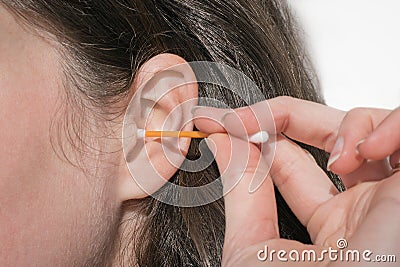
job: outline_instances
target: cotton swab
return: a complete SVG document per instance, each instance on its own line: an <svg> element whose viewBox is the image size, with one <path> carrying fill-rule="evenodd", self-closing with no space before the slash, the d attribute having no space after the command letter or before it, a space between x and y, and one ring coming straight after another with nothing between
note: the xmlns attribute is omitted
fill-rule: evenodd
<svg viewBox="0 0 400 267"><path fill-rule="evenodd" d="M186 138L206 138L210 135L209 134L198 131L147 131L143 129L138 129L137 131L137 135L139 138L152 137L165 137ZM269 137L268 133L265 131L261 131L249 136L249 141L253 143L264 143L268 141Z"/></svg>

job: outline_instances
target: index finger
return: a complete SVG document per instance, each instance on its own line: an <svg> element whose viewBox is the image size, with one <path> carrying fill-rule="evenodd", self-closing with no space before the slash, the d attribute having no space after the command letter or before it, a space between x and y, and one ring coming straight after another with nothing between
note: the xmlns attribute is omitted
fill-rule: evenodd
<svg viewBox="0 0 400 267"><path fill-rule="evenodd" d="M230 134L239 136L243 134L240 127L236 127L239 120L243 124L248 134L253 134L259 131L261 126L271 134L283 133L287 136L300 142L305 143L324 150L330 152L335 142L338 130L346 112L321 104L313 102L285 96L282 96L257 103L251 106L235 109L234 112L220 109L199 108L194 111L196 126L200 130L206 132L229 132ZM218 117L223 125L218 125L210 122L207 118L213 118L214 116Z"/></svg>

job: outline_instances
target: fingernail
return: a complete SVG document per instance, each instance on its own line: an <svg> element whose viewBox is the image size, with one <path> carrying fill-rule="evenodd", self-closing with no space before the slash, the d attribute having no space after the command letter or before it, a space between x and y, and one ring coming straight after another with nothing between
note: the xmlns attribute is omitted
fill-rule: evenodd
<svg viewBox="0 0 400 267"><path fill-rule="evenodd" d="M330 167L340 158L342 150L344 145L344 141L343 137L339 137L336 142L331 152L331 154L327 164L327 170L330 171Z"/></svg>
<svg viewBox="0 0 400 267"><path fill-rule="evenodd" d="M359 146L363 143L364 143L366 139L363 139L357 143L355 147L357 147L355 149L357 154L360 154L359 150Z"/></svg>
<svg viewBox="0 0 400 267"><path fill-rule="evenodd" d="M221 118L221 123L224 124L224 122L229 122L229 120L230 120L234 117L231 115L235 114L235 112L231 110L229 111L227 111Z"/></svg>
<svg viewBox="0 0 400 267"><path fill-rule="evenodd" d="M257 169L252 178L248 188L248 192L251 194L255 193L260 187L263 183L268 177L269 168L266 169L265 167L258 166Z"/></svg>
<svg viewBox="0 0 400 267"><path fill-rule="evenodd" d="M241 119L238 114L234 111L229 111L221 118L221 122L226 132L230 134L235 133L234 135L237 136L241 136L245 141L248 137L248 135Z"/></svg>
<svg viewBox="0 0 400 267"><path fill-rule="evenodd" d="M206 139L203 139L206 143L209 149L213 154L215 157L216 153L216 146L213 140L209 138L204 138Z"/></svg>
<svg viewBox="0 0 400 267"><path fill-rule="evenodd" d="M203 108L203 106L193 106L191 109L191 114L194 115L194 112L199 109Z"/></svg>

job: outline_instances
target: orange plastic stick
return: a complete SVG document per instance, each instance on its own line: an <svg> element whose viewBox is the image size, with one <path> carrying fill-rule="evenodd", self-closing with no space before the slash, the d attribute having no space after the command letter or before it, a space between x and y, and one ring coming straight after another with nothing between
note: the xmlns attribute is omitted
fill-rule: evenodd
<svg viewBox="0 0 400 267"><path fill-rule="evenodd" d="M198 131L145 131L145 136L148 137L170 137L189 138L206 138L210 135L209 134Z"/></svg>

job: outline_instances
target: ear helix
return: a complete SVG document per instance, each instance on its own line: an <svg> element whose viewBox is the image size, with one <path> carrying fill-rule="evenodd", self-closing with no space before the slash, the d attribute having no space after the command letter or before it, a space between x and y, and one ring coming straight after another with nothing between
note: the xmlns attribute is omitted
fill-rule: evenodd
<svg viewBox="0 0 400 267"><path fill-rule="evenodd" d="M165 130L170 131L183 129L188 131L193 129L192 116L190 109L197 104L197 97L185 101L187 90L192 90L185 85L197 82L194 80L188 82L186 76L195 78L194 75L186 75L179 72L188 67L177 66L178 67L159 72L139 88L131 100L126 111L123 128L123 150L129 172L136 183L140 187L143 192L142 197L153 194L161 188L182 164L186 157L179 148L189 147L190 140L180 140L176 138L144 138L141 129Z"/></svg>

